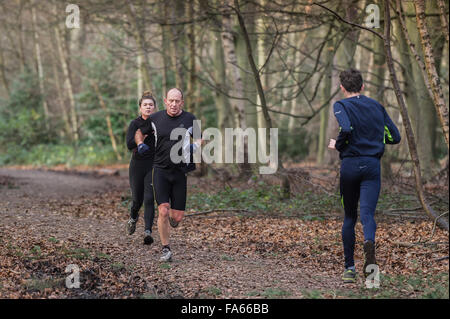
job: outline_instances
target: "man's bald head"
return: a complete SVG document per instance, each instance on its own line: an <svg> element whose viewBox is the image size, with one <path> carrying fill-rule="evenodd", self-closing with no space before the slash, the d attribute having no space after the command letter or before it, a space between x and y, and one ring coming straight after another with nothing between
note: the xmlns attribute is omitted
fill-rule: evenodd
<svg viewBox="0 0 450 319"><path fill-rule="evenodd" d="M181 90L177 88L173 88L169 90L168 90L166 94L166 99L165 97L164 101L168 115L173 117L178 115L181 114L183 105L184 105L183 94Z"/></svg>
<svg viewBox="0 0 450 319"><path fill-rule="evenodd" d="M179 92L179 93L181 96L182 101L184 97L182 90L178 88L171 88L171 89L167 91L166 95L166 99L168 97L169 93L172 93Z"/></svg>

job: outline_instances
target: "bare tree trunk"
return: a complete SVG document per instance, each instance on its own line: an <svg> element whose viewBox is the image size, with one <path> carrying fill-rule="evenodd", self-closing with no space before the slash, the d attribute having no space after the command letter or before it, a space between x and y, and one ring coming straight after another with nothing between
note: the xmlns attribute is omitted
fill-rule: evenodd
<svg viewBox="0 0 450 319"><path fill-rule="evenodd" d="M196 89L197 85L196 68L196 47L195 24L191 22L188 28L188 32L187 36L189 43L188 45L189 49L189 76L187 86L186 103L188 111L195 114L196 106ZM187 19L191 21L194 17L194 8L195 0L189 0L187 3Z"/></svg>
<svg viewBox="0 0 450 319"><path fill-rule="evenodd" d="M449 44L449 27L447 19L447 16L445 8L445 4L444 0L438 0L438 4L440 12L440 18L443 34L444 34L446 39L447 45Z"/></svg>
<svg viewBox="0 0 450 319"><path fill-rule="evenodd" d="M54 29L57 46L61 65L63 70L65 86L69 100L70 110L70 114L72 134L73 141L77 142L79 141L78 124L75 101L72 82L70 75L70 71L69 66L67 62L67 51L65 47L65 43L62 38L60 32L58 24L55 24ZM55 17L57 14L57 8L55 3L54 5L54 11Z"/></svg>
<svg viewBox="0 0 450 319"><path fill-rule="evenodd" d="M335 53L335 48L333 40L329 40L326 45L326 67L325 71L323 88L322 93L322 100L326 101L330 98L331 94L332 86L332 73L333 61ZM326 136L327 131L330 105L328 105L320 111L320 124L318 146L317 160L317 164L322 164L324 160L327 142L327 134Z"/></svg>
<svg viewBox="0 0 450 319"><path fill-rule="evenodd" d="M290 116L288 126L288 133L289 135L287 143L288 147L295 147L297 140L295 135L296 133L296 125L299 121L295 118ZM304 32L296 33L295 38L295 43L294 47L300 48L304 45L311 35ZM292 111L291 109L292 114L299 114L301 110L301 106L302 104L299 96L293 98L292 103ZM300 61L300 51L301 50L297 49L294 55L295 65L294 63L294 68L298 61Z"/></svg>
<svg viewBox="0 0 450 319"><path fill-rule="evenodd" d="M218 126L222 133L225 133L225 128L229 127L231 128L233 124L233 116L232 111L229 99L225 96L228 92L227 85L226 66L225 63L224 48L221 37L216 34L212 37L217 37L213 44L214 54L214 71L215 85L219 88L216 91L215 99L216 103L215 103L218 113L217 118L218 122Z"/></svg>
<svg viewBox="0 0 450 319"><path fill-rule="evenodd" d="M257 130L258 126L258 112L259 108L254 104L257 97L256 90L254 86L253 78L249 72L250 67L248 61L246 52L247 52L245 41L242 34L240 32L236 34L236 46L237 60L241 70L241 76L243 81L244 87L244 95L253 102L246 100L244 103L245 107L246 119L247 126L254 128ZM255 28L255 22L256 20L253 15L249 15L246 19L246 23L250 32L254 32ZM245 4L246 6L246 10L251 12L256 10L256 3L249 2ZM258 36L254 36L251 40L256 47L257 40Z"/></svg>
<svg viewBox="0 0 450 319"><path fill-rule="evenodd" d="M243 100L244 96L243 91L244 86L242 80L240 70L237 64L236 50L234 42L234 36L232 32L232 25L231 16L228 14L224 14L222 22L222 41L226 59L231 66L232 81L232 95L238 98L232 100L231 104L236 116L236 121L235 125L243 130L247 129L245 113L245 108ZM244 146L243 153L244 163L238 164L242 174L246 177L251 174L251 167L249 162L248 164L248 141L245 137L244 142ZM228 0L231 4L233 0Z"/></svg>
<svg viewBox="0 0 450 319"><path fill-rule="evenodd" d="M409 34L406 21L405 22L404 18L401 2L397 0L397 15L398 15L401 28L404 37L422 72L423 80L425 84L431 99L433 99L433 94L431 86L429 82L428 75L427 77L426 67L415 47L416 44L413 42Z"/></svg>
<svg viewBox="0 0 450 319"><path fill-rule="evenodd" d="M99 88L97 84L94 80L90 80L91 84L94 89L95 92L99 101L100 106L104 112L107 126L108 134L110 138L111 144L114 151L118 160L121 161L122 159L122 155L121 157L119 150L118 152L116 140L113 132L112 127L110 115Z"/></svg>
<svg viewBox="0 0 450 319"><path fill-rule="evenodd" d="M57 94L57 104L58 104L61 111L63 121L65 130L62 135L65 136L69 136L69 139L73 139L72 132L72 130L69 118L64 101L64 96L63 91L61 87L60 80L57 68L56 61L52 63L53 67L53 75L55 83Z"/></svg>
<svg viewBox="0 0 450 319"><path fill-rule="evenodd" d="M415 139L408 113L397 78L393 62L391 50L390 27L391 25L389 1L385 1L385 11L384 16L385 20L385 24L384 44L387 61L392 83L394 87L395 94L399 105L405 129L410 153L413 164L414 173L415 175L416 189L420 201L425 211L432 220L437 220L438 216L429 205L424 194L419 158L417 152ZM439 225L448 231L449 229L448 221L442 218L441 218L436 221Z"/></svg>
<svg viewBox="0 0 450 319"><path fill-rule="evenodd" d="M19 32L18 36L19 46L19 59L21 63L21 69L22 73L25 69L27 69L26 57L25 56L24 41L23 37L24 33L24 24L22 20L22 14L23 4L24 4L23 0L17 0L16 2L18 3L19 7L17 18L17 19L19 26Z"/></svg>
<svg viewBox="0 0 450 319"><path fill-rule="evenodd" d="M0 46L0 67L1 77L5 91L7 95L8 100L10 96L10 91L8 82L5 70L6 69L5 65L5 61L3 57L3 50Z"/></svg>
<svg viewBox="0 0 450 319"><path fill-rule="evenodd" d="M375 87L374 88L374 95L375 99L385 105L385 82L386 60L383 45L384 45L383 40L376 37L373 41L373 67L370 73L373 74L373 80L371 81ZM393 173L391 167L392 157L391 153L391 149L386 149L384 154L381 160L382 172L382 176L386 178L392 177Z"/></svg>
<svg viewBox="0 0 450 319"><path fill-rule="evenodd" d="M153 93L154 89L153 84L151 80L150 65L147 54L146 45L144 34L145 34L144 29L140 22L140 17L137 16L135 7L131 1L127 0L128 5L127 6L127 14L129 18L129 21L133 27L133 36L136 42L138 50L138 55L142 56L141 57L142 65L141 71L142 69L142 74L145 88L150 89Z"/></svg>
<svg viewBox="0 0 450 319"><path fill-rule="evenodd" d="M41 53L39 39L39 34L36 29L37 23L36 11L35 6L36 2L33 2L31 7L32 19L32 24L34 36L35 44L35 49L36 59L38 71L38 78L40 91L44 113L45 121L45 126L48 132L49 128L50 130L49 113L48 104L47 104L45 88L44 83L44 74L41 56Z"/></svg>
<svg viewBox="0 0 450 319"><path fill-rule="evenodd" d="M140 98L144 91L143 69L142 56L143 55L138 54L137 57L137 97ZM139 106L137 106L137 107L139 111Z"/></svg>
<svg viewBox="0 0 450 319"><path fill-rule="evenodd" d="M222 41L221 33L218 33L223 29L221 20L216 16L212 16L212 22L218 31L212 31L210 34L210 39L212 39L213 56L214 56L213 62L214 66L213 72L214 82L216 88L215 93L215 104L217 112L217 126L224 135L225 129L233 127L233 111L230 105L230 101L228 97L228 87L227 83L229 83L227 76L225 59L224 48ZM208 0L201 0L200 3L202 12L208 12ZM219 1L215 0L212 4L216 7Z"/></svg>
<svg viewBox="0 0 450 319"><path fill-rule="evenodd" d="M268 86L268 77L263 74L263 70L261 70L264 64L266 59L265 50L265 44L264 15L260 14L256 21L257 32L258 32L256 48L258 70L259 68L260 72L258 76L261 83L262 90ZM264 112L261 105L262 105L261 95L257 87L257 92L258 92L256 101L257 105L256 109L257 113L257 128L268 128L267 123ZM262 149L264 153L268 148L270 142L266 134L266 139L258 138L258 147ZM261 8L265 6L265 0L259 0ZM234 5L237 5L236 1ZM248 48L247 50L247 56L248 54ZM267 65L265 67L267 70ZM265 143L262 142L265 141Z"/></svg>
<svg viewBox="0 0 450 319"><path fill-rule="evenodd" d="M421 39L428 79L432 89L434 104L441 123L441 125L447 145L447 150L449 147L449 128L448 109L446 105L440 81L439 73L437 73L433 50L425 19L425 4L424 0L415 0L414 2L416 10L417 25Z"/></svg>
<svg viewBox="0 0 450 319"><path fill-rule="evenodd" d="M234 4L238 17L239 24L245 40L247 48L247 54L249 62L251 68L261 104L262 113L263 113L265 121L265 126L269 129L273 127L272 122L267 106L266 99L262 85L260 74L257 68L254 60L253 55L251 44L245 24L244 20L239 10L239 5L238 0L234 0ZM282 181L282 197L286 199L290 198L290 184L287 171L284 168L281 159L278 159L278 169L279 169Z"/></svg>
<svg viewBox="0 0 450 319"><path fill-rule="evenodd" d="M167 93L169 82L169 74L168 74L170 67L170 51L171 53L170 44L170 35L169 30L167 25L161 25L162 43L162 48L163 70L163 75L162 86L163 94ZM168 23L167 1L162 1L160 5L160 9L165 23Z"/></svg>
<svg viewBox="0 0 450 319"><path fill-rule="evenodd" d="M174 69L176 86L182 90L185 88L185 83L183 67L183 59L185 52L185 44L184 25L171 25L170 29L172 53L172 65ZM169 1L172 7L171 17L171 21L176 21L178 18L183 16L185 12L185 1Z"/></svg>

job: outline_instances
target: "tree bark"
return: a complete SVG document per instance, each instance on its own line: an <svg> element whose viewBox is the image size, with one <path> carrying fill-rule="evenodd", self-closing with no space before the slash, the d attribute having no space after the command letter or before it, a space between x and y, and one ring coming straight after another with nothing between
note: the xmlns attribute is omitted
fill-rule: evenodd
<svg viewBox="0 0 450 319"><path fill-rule="evenodd" d="M6 69L5 65L5 61L3 55L3 50L0 46L0 69L2 82L5 89L6 95L6 96L9 100L10 95L10 91L9 84L7 78L5 69Z"/></svg>
<svg viewBox="0 0 450 319"><path fill-rule="evenodd" d="M440 19L443 33L445 36L445 38L448 46L449 43L449 27L447 19L447 16L445 8L445 4L444 0L438 0L438 4L440 12Z"/></svg>
<svg viewBox="0 0 450 319"><path fill-rule="evenodd" d="M53 75L57 93L57 103L59 107L61 112L64 125L64 129L65 129L62 134L64 136L69 136L70 141L71 140L73 139L71 126L65 103L64 102L64 93L61 87L60 80L56 63L56 61L52 63L53 67Z"/></svg>
<svg viewBox="0 0 450 319"><path fill-rule="evenodd" d="M245 131L247 128L245 113L244 99L243 89L244 85L241 76L240 70L237 64L236 50L234 40L234 36L232 30L232 23L230 14L227 13L223 15L222 22L222 39L223 47L226 59L231 66L230 68L232 77L232 95L237 98L231 101L232 108L234 109L236 121L235 125ZM251 173L251 167L249 162L248 164L248 143L247 139L244 139L244 148L243 153L244 163L240 163L239 166L242 174L247 178ZM227 0L231 5L233 0Z"/></svg>
<svg viewBox="0 0 450 319"><path fill-rule="evenodd" d="M243 88L245 96L252 101L256 101L257 95L252 76L249 72L250 68L247 57L247 51L245 41L243 36L240 32L236 34L236 43L237 61L240 68L241 76L243 80L244 88ZM244 102L245 108L247 126L257 129L258 127L258 112L259 108L256 107L255 102L251 102L247 100ZM256 27L255 22L256 21L255 16L251 14L245 18L249 33L253 33ZM251 12L256 10L256 3L249 2L245 4L246 6L246 10ZM252 36L251 38L252 46L255 47L257 42L257 36Z"/></svg>
<svg viewBox="0 0 450 319"><path fill-rule="evenodd" d="M133 28L133 36L136 42L138 51L138 55L140 55L142 64L141 70L143 78L143 82L145 89L150 89L153 93L154 89L153 84L151 80L150 64L148 60L146 45L144 26L141 25L140 21L140 17L137 16L135 7L131 1L127 0L127 14L130 22Z"/></svg>
<svg viewBox="0 0 450 319"><path fill-rule="evenodd" d="M215 103L217 111L217 116L218 126L223 135L226 127L233 127L233 114L229 99L226 95L228 92L225 56L223 43L221 35L216 33L212 33L214 56L214 81L217 88L215 96ZM222 23L215 18L216 26L221 30L222 28Z"/></svg>
<svg viewBox="0 0 450 319"><path fill-rule="evenodd" d="M49 114L48 104L47 104L45 87L44 82L44 74L42 62L40 45L39 40L39 34L36 28L37 24L37 19L36 15L35 2L33 2L31 7L32 19L32 25L34 37L35 45L36 63L37 63L39 87L41 96L43 109L44 110L45 124L47 131L50 129Z"/></svg>
<svg viewBox="0 0 450 319"><path fill-rule="evenodd" d="M168 25L160 25L162 38L162 53L163 67L162 94L165 95L168 89L169 83L170 56L171 49L170 46L170 31ZM168 16L167 1L162 1L160 5L160 10L162 14L164 23L168 23Z"/></svg>
<svg viewBox="0 0 450 319"><path fill-rule="evenodd" d="M262 85L260 74L254 60L253 55L251 44L245 24L243 17L239 10L239 5L238 0L234 0L234 4L238 17L239 24L244 37L247 48L247 55L257 89L263 115L264 115L265 125L268 130L273 127L271 118L267 108L266 98L264 92ZM290 198L290 184L287 171L284 168L281 159L278 159L278 168L282 181L282 198L286 199Z"/></svg>
<svg viewBox="0 0 450 319"><path fill-rule="evenodd" d="M384 10L385 25L384 42L384 46L391 79L402 117L407 139L415 176L416 188L420 202L426 213L432 220L436 220L438 216L429 205L426 199L424 192L421 174L420 163L416 147L415 137L411 125L408 113L397 78L393 62L391 49L390 28L391 24L390 15L390 10L389 1L385 1ZM442 218L439 218L436 223L448 231L449 229L448 221Z"/></svg>
<svg viewBox="0 0 450 319"><path fill-rule="evenodd" d="M436 69L435 60L431 40L425 20L425 4L424 0L415 0L414 2L416 10L417 25L421 39L424 56L425 64L429 82L432 88L434 104L439 118L446 142L447 148L449 150L449 128L448 109L446 105L440 81L440 77Z"/></svg>
<svg viewBox="0 0 450 319"><path fill-rule="evenodd" d="M187 34L189 53L189 66L188 64L189 72L189 76L187 85L187 89L186 100L187 110L192 113L195 113L196 107L196 90L197 86L196 67L196 47L195 24L191 22L187 28L188 33ZM194 18L194 8L195 0L189 0L187 3L187 16L188 22Z"/></svg>
<svg viewBox="0 0 450 319"><path fill-rule="evenodd" d="M258 78L257 80L253 79L255 83L260 82L262 90L268 87L269 83L269 78L263 74L264 69L262 69L266 61L265 46L265 39L266 37L264 27L264 15L260 14L256 21L256 25L258 33L256 47L258 71L259 71ZM256 106L257 116L257 128L268 128L266 118L262 105L261 94L257 86ZM270 142L266 134L266 139L258 138L258 147L262 149L264 153L268 148ZM264 7L266 4L265 0L260 0L260 6ZM267 70L268 65L264 66ZM235 0L235 6L238 5ZM247 35L243 35L244 38ZM248 47L246 51L248 53ZM261 142L265 140L265 143Z"/></svg>
<svg viewBox="0 0 450 319"><path fill-rule="evenodd" d="M108 134L110 138L111 144L114 151L118 160L121 161L122 157L120 153L117 148L117 145L115 137L112 129L111 118L108 109L97 84L94 80L90 80L91 84L94 89L95 92L99 101L100 106L104 112L107 126Z"/></svg>
<svg viewBox="0 0 450 319"><path fill-rule="evenodd" d="M77 117L75 100L73 90L72 80L71 79L69 66L67 60L67 50L64 42L61 36L58 24L55 24L54 29L55 37L57 45L59 56L60 62L62 67L64 78L65 87L69 99L70 111L71 128L72 138L75 143L78 143L79 139L78 126L78 121ZM57 7L55 3L53 8L55 16L57 16Z"/></svg>
<svg viewBox="0 0 450 319"><path fill-rule="evenodd" d="M185 48L185 35L184 25L170 25L171 45L171 53L173 70L175 77L176 86L182 90L185 88L185 83L183 67L183 60ZM179 17L183 17L185 12L185 1L169 1L172 7L171 17L171 21L176 21Z"/></svg>
<svg viewBox="0 0 450 319"><path fill-rule="evenodd" d="M326 48L326 55L325 59L326 63L325 75L324 76L322 94L322 101L328 101L331 95L332 85L332 71L333 61L335 54L335 47L334 42L331 38L327 43ZM321 165L323 163L325 155L327 142L327 131L329 115L329 111L330 105L328 105L323 109L319 113L320 118L319 138L318 142L317 164Z"/></svg>

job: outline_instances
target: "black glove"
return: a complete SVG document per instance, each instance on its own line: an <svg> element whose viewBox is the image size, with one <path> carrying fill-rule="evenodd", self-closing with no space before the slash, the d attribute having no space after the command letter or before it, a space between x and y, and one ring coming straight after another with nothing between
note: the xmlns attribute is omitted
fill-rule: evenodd
<svg viewBox="0 0 450 319"><path fill-rule="evenodd" d="M141 143L138 147L138 152L140 155L144 155L144 153L146 153L149 149L150 151L150 147L147 145L143 143Z"/></svg>

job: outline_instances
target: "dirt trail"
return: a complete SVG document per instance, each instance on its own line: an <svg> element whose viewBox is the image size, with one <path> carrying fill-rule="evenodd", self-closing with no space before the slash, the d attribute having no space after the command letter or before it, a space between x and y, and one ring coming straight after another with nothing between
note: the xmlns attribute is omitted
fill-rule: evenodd
<svg viewBox="0 0 450 319"><path fill-rule="evenodd" d="M161 264L158 260L161 247L155 218L154 233L155 243L149 247L142 244L143 221L140 217L136 233L132 236L126 235L125 228L128 213L126 207L120 206L120 194L128 191L128 177L125 171L118 176L93 176L46 171L0 168L0 225L3 235L0 239L11 246L15 242L5 237L30 238L30 242L47 243L50 238L88 250L92 256L100 253L108 256L108 267L118 267L129 271L119 274L130 278L135 274L147 284L136 294L154 297L189 298L205 297L214 298L309 298L309 293L318 289L332 292L328 297L333 298L333 291L347 291L363 284L361 278L356 285L343 285L340 280L342 255L340 247L339 230L339 221L316 222L304 221L298 219L225 217L217 215L185 218L178 228L172 231L171 244L175 260L169 264ZM328 227L335 227L338 235L326 233ZM361 252L356 252L357 263L361 260ZM120 297L120 293L114 291L111 297ZM3 272L10 268L4 265ZM101 277L101 270L96 276Z"/></svg>
<svg viewBox="0 0 450 319"><path fill-rule="evenodd" d="M57 207L68 201L89 197L102 196L114 190L127 190L128 183L126 174L102 177L33 170L20 170L0 168L0 175L3 180L0 196L2 225L15 225L18 231L41 240L51 237L67 242L76 241L82 247L96 247L100 250L114 251L115 263L121 263L148 273L146 279L155 282L168 281L172 285L171 295L187 297L200 297L204 291L220 291L221 297L231 296L245 298L277 286L280 291L291 291L291 297L302 297L301 292L294 287L318 286L323 284L300 270L300 265L296 259L291 257L282 260L247 256L238 252L224 251L205 240L189 240L189 233L199 231L208 233L208 229L202 229L201 218L186 218L181 226L172 233L172 248L175 254L174 261L166 267L170 267L170 272L164 271L158 261L160 247L156 222L154 228L155 243L150 247L142 245L142 218L135 235L129 237L125 232L126 215L119 218L78 217L59 213ZM240 295L234 290L247 291L248 295ZM336 280L326 279L330 283L336 284ZM328 276L319 272L315 276ZM54 203L48 210L48 202ZM253 278L258 278L259 282L255 282ZM220 222L227 224L227 219Z"/></svg>

